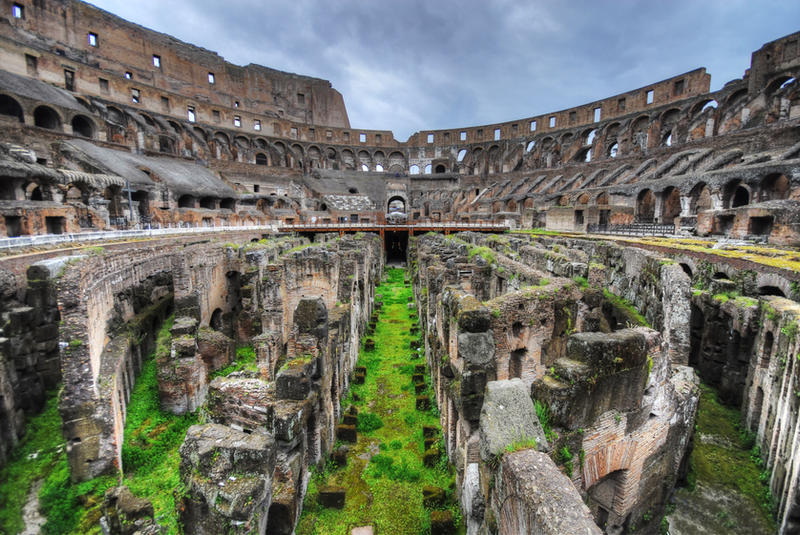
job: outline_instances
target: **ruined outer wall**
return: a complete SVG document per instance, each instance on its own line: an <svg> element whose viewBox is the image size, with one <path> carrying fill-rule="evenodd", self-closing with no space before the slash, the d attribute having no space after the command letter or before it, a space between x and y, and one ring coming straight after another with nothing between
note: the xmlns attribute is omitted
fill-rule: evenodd
<svg viewBox="0 0 800 535"><path fill-rule="evenodd" d="M300 123L350 127L342 96L331 87L328 81L279 71L256 65L241 67L229 63L215 53L134 24L88 4L73 0L56 0L40 4L26 4L23 20L7 19L11 26L3 25L2 35L7 39L22 41L30 54L40 58L39 69L41 79L59 85L64 83L64 63L76 72L76 87L78 91L93 94L105 93L110 99L122 103L130 102L130 87L137 87L151 103L159 103L162 95L169 99L178 116L185 117L187 103L202 104L203 119L212 122L211 107L257 111L260 117L284 118ZM4 63L14 72L24 74L28 73L24 55L4 56ZM0 5L1 12L10 14L12 2L4 0ZM115 81L104 90L98 86L98 78ZM90 32L97 36L97 46L90 46L88 36ZM15 28L36 34L35 39L18 33ZM160 56L160 67L154 66L153 55ZM210 83L208 73L214 74L214 83ZM125 76L126 71L132 74L130 81Z"/></svg>

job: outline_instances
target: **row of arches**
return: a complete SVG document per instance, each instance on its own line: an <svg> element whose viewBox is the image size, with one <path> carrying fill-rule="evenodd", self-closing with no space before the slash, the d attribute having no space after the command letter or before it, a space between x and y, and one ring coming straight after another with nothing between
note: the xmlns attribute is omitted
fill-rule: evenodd
<svg viewBox="0 0 800 535"><path fill-rule="evenodd" d="M65 120L60 113L50 106L44 105L39 105L33 109L33 125L38 127L56 131L63 132L64 128ZM71 127L72 133L76 135L88 138L94 138L97 130L94 121L85 115L76 113L69 117L67 122ZM0 94L0 115L17 119L19 123L25 124L25 119L22 107L18 101L8 95Z"/></svg>

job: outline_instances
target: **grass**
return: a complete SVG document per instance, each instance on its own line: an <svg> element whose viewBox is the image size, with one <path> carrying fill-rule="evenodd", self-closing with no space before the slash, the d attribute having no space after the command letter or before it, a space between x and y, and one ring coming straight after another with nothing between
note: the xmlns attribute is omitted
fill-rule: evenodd
<svg viewBox="0 0 800 535"><path fill-rule="evenodd" d="M22 516L22 509L27 499L32 483L48 476L56 469L66 465L65 445L61 433L61 420L58 410L58 392L50 392L43 411L38 415L29 419L26 426L26 434L20 443L13 449L6 465L0 472L0 533L19 533L24 527Z"/></svg>
<svg viewBox="0 0 800 535"><path fill-rule="evenodd" d="M227 366L213 372L209 378L212 379L221 376L226 377L235 372L242 371L247 371L258 372L255 349L251 346L242 346L237 348L236 353L236 360Z"/></svg>
<svg viewBox="0 0 800 535"><path fill-rule="evenodd" d="M127 413L122 450L124 476L108 475L77 484L71 482L61 430L61 419L57 409L58 395L51 394L42 413L28 421L26 437L12 452L9 464L0 473L0 529L1 533L17 533L23 528L21 511L33 482L44 479L39 495L40 509L48 520L42 530L45 535L80 534L100 534L99 520L105 491L119 484L127 485L133 494L149 499L153 503L156 520L171 534L179 533L173 492L180 487L178 450L189 427L198 421L194 414L179 416L161 411L159 403L156 358L150 357L143 365L142 371L132 391ZM157 336L156 353L169 352L172 317L162 325Z"/></svg>
<svg viewBox="0 0 800 535"><path fill-rule="evenodd" d="M415 390L411 379L416 365L425 363L422 359L412 358L409 343L418 338L409 334L410 321L407 306L412 289L403 285L405 271L398 269L387 270L387 279L374 293L383 295L383 305L374 335L375 351L361 351L359 365L367 368L366 381L361 385L352 385L351 392L343 403L343 407L355 406L359 412L358 420L359 434L357 444L352 444L346 468L336 469L329 461L324 469L316 471L309 484L301 518L296 531L297 535L325 534L346 535L353 526L374 525L379 533L414 535L430 533L430 512L422 506L422 488L427 485L443 488L449 499L447 507L459 518L460 510L453 496L454 475L448 464L441 439L435 447L440 453L436 466L430 468L423 465L424 443L422 426L440 426L436 408L421 412L415 409ZM341 510L323 508L317 504L318 487L325 484L338 485L347 489L345 507ZM353 402L353 393L358 395L359 401Z"/></svg>
<svg viewBox="0 0 800 535"><path fill-rule="evenodd" d="M642 326L651 327L650 323L647 320L628 300L611 292L605 288L603 292L606 299L613 305L619 309L623 310L630 319Z"/></svg>
<svg viewBox="0 0 800 535"><path fill-rule="evenodd" d="M749 433L742 431L741 416L739 411L721 404L714 389L707 385L701 385L701 395L697 419L697 432L699 436L695 438L695 445L690 457L689 489L693 489L697 483L734 490L752 502L762 514L765 521L774 528L774 502L767 486L762 481L763 467L759 453ZM722 439L712 441L702 440L702 436L714 436Z"/></svg>

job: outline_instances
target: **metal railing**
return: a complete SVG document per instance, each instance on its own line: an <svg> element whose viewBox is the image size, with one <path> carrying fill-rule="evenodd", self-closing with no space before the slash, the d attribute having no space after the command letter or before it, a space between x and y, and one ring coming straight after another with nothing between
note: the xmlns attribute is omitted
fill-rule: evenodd
<svg viewBox="0 0 800 535"><path fill-rule="evenodd" d="M279 225L279 230L286 231L313 229L347 230L356 229L378 229L407 228L411 230L420 229L462 229L466 230L473 229L496 229L500 228L505 229L510 228L509 222L495 223L487 223L483 222L479 223L450 223L432 222L430 223L401 223L397 224L359 223L352 223L284 224Z"/></svg>
<svg viewBox="0 0 800 535"><path fill-rule="evenodd" d="M147 237L153 237L186 234L199 234L233 232L254 230L275 232L279 229L274 225L257 225L253 226L237 226L168 228L140 230L125 230L60 234L34 235L0 239L0 250L23 247L78 243Z"/></svg>
<svg viewBox="0 0 800 535"><path fill-rule="evenodd" d="M590 224L587 228L587 233L611 234L637 236L662 236L673 235L677 232L674 225L647 223L635 223L626 225L608 225Z"/></svg>

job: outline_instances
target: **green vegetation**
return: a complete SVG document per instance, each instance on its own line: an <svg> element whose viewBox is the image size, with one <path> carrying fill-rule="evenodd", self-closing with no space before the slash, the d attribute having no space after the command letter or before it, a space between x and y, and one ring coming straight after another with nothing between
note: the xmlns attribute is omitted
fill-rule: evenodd
<svg viewBox="0 0 800 535"><path fill-rule="evenodd" d="M603 292L606 299L615 307L624 311L631 321L641 326L652 327L647 320L628 300L613 293L604 288Z"/></svg>
<svg viewBox="0 0 800 535"><path fill-rule="evenodd" d="M550 410L547 404L538 400L534 400L534 407L540 424L544 432L546 440L551 443L558 439L558 434L552 429L551 425ZM554 369L551 369L551 370L555 376Z"/></svg>
<svg viewBox="0 0 800 535"><path fill-rule="evenodd" d="M560 449L556 452L556 457L558 462L564 466L566 475L570 478L572 478L574 466L573 465L573 456L568 446L565 445Z"/></svg>
<svg viewBox="0 0 800 535"><path fill-rule="evenodd" d="M211 378L220 377L218 376L226 377L235 372L244 371L258 372L256 361L256 354L254 348L251 346L242 346L237 348L236 353L236 360L228 365L212 373Z"/></svg>
<svg viewBox="0 0 800 535"><path fill-rule="evenodd" d="M579 287L584 288L588 288L588 282L587 278L579 276L577 276L573 278L573 279Z"/></svg>
<svg viewBox="0 0 800 535"><path fill-rule="evenodd" d="M505 453L511 453L522 450L529 449L537 447L538 441L534 438L522 438L517 440L516 440L510 444L505 448Z"/></svg>
<svg viewBox="0 0 800 535"><path fill-rule="evenodd" d="M752 502L761 512L765 521L775 530L774 519L775 503L767 485L769 473L765 471L758 447L754 445L754 436L742 425L739 411L721 404L714 389L707 385L701 385L701 394L697 420L697 436L690 458L690 471L687 479L690 491L694 489L698 483L714 487L720 487L736 491Z"/></svg>
<svg viewBox="0 0 800 535"><path fill-rule="evenodd" d="M387 272L386 281L376 289L376 294L382 294L383 305L374 335L375 351L361 352L358 365L368 369L364 384L351 386L351 392L342 404L344 409L352 405L357 409L358 443L351 445L346 467L337 468L329 461L311 478L296 534L301 535L320 534L345 535L352 526L375 525L378 533L417 535L430 532L430 511L423 506L422 488L429 485L445 489L447 507L458 520L461 513L453 495L454 474L448 464L441 437L428 451L436 455L434 467L423 465L424 443L423 426L439 426L438 410L434 407L426 411L416 411L415 406L416 395L412 378L416 365L425 363L422 359L410 357L409 345L416 337L409 334L410 321L407 305L412 290L403 284L404 270L392 269ZM322 508L317 502L318 488L325 484L342 486L347 490L345 506L342 510Z"/></svg>
<svg viewBox="0 0 800 535"><path fill-rule="evenodd" d="M178 449L189 426L198 422L195 415L176 416L162 411L159 405L156 358L151 357L143 365L142 372L132 391L127 413L122 450L124 476L103 476L78 484L71 483L61 428L61 420L57 409L58 401L56 393L50 396L42 413L28 421L26 437L13 451L9 463L0 474L0 533L18 533L23 527L21 513L32 483L43 480L39 494L40 508L48 519L42 530L45 535L80 534L100 534L99 520L105 491L119 484L127 485L133 494L147 498L153 503L156 520L171 534L178 534L174 496L175 490L180 489ZM156 355L169 353L172 318L168 318L159 331L156 343Z"/></svg>

